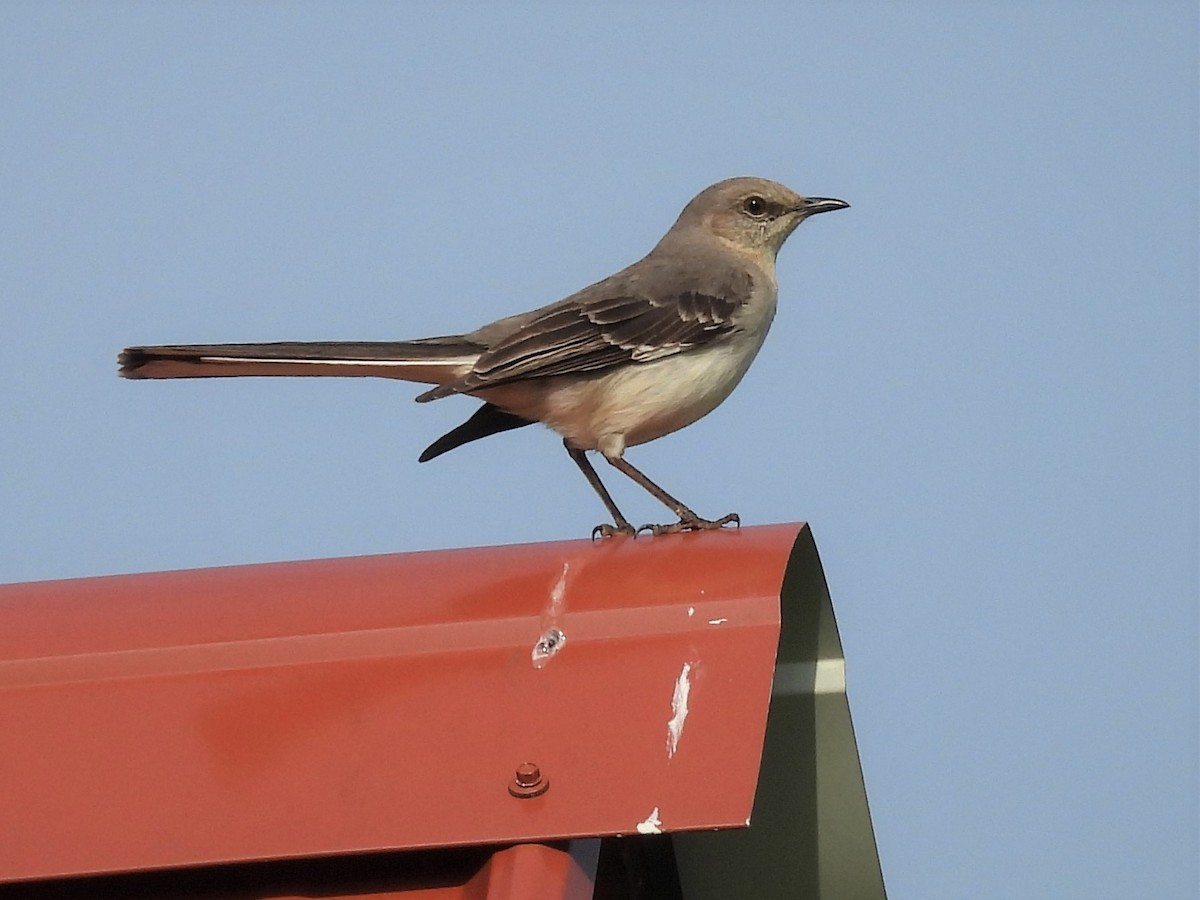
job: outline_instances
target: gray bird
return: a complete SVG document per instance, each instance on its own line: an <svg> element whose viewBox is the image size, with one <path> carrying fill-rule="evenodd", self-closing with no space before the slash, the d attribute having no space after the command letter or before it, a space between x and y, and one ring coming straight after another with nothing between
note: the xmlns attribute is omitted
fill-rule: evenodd
<svg viewBox="0 0 1200 900"><path fill-rule="evenodd" d="M632 535L645 529L655 534L716 528L741 521L735 512L714 520L703 519L624 459L625 448L651 441L691 424L716 408L738 384L762 345L777 308L776 254L788 236L808 216L849 207L842 199L802 197L780 183L745 176L719 182L697 195L651 252L633 265L551 305L493 322L467 334L394 342L324 342L130 347L120 353L120 375L136 379L246 376L375 376L436 385L415 399L424 402L465 393L485 401L467 421L434 442L420 456L421 463L476 439L540 421L554 430L615 521L596 526L592 536ZM584 452L595 451L678 515L678 522L634 528L617 507Z"/></svg>

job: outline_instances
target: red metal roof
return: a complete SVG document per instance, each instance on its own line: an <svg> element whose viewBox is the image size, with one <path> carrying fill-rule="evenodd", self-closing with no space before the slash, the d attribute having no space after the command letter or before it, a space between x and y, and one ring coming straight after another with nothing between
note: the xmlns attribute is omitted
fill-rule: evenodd
<svg viewBox="0 0 1200 900"><path fill-rule="evenodd" d="M275 564L0 586L0 881L379 850L743 826L753 802L779 632L779 592L799 524L651 538L578 541ZM534 797L513 797L517 768L533 762L550 788Z"/></svg>

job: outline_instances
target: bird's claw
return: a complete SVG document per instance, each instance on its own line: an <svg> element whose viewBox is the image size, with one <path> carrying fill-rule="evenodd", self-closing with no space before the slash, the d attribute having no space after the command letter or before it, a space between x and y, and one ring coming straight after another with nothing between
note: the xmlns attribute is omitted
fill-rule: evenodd
<svg viewBox="0 0 1200 900"><path fill-rule="evenodd" d="M647 532L654 536L690 531L712 530L719 529L731 523L740 528L740 517L735 513L730 513L716 520L709 520L696 516L681 519L677 522L665 525L653 524L642 525L636 530L635 534Z"/></svg>
<svg viewBox="0 0 1200 900"><path fill-rule="evenodd" d="M619 525L612 525L607 523L603 523L594 527L591 534L592 540L595 541L598 537L603 538L607 538L619 535L628 536L635 536L637 532L632 525L626 523Z"/></svg>

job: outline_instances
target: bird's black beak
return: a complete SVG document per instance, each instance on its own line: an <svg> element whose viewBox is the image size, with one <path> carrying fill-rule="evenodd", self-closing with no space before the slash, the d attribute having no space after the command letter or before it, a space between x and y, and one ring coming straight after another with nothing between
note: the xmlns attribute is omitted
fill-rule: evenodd
<svg viewBox="0 0 1200 900"><path fill-rule="evenodd" d="M812 197L807 197L799 210L804 213L805 217L820 213L848 208L851 205L839 199L832 198Z"/></svg>

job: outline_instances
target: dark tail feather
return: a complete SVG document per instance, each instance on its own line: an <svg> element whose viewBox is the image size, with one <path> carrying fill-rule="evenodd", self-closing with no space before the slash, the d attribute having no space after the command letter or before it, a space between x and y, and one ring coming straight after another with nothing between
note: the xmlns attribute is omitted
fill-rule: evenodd
<svg viewBox="0 0 1200 900"><path fill-rule="evenodd" d="M378 376L433 383L454 379L469 369L483 348L458 335L413 341L387 342L288 342L262 344L227 344L130 347L119 354L120 374L127 378L171 378L264 375L313 375Z"/></svg>
<svg viewBox="0 0 1200 900"><path fill-rule="evenodd" d="M489 403L485 403L465 422L441 437L428 447L419 457L419 462L425 462L466 443L498 433L532 424L531 421L500 409Z"/></svg>

